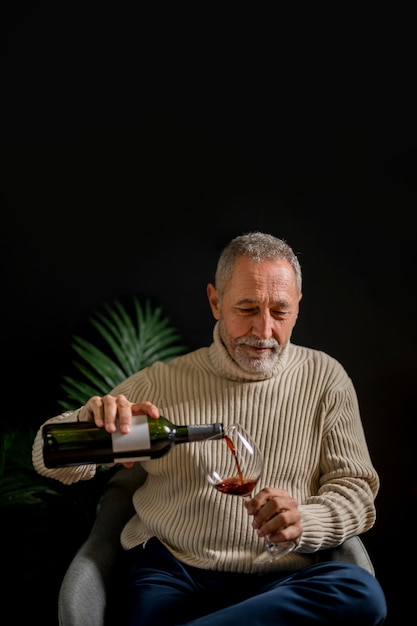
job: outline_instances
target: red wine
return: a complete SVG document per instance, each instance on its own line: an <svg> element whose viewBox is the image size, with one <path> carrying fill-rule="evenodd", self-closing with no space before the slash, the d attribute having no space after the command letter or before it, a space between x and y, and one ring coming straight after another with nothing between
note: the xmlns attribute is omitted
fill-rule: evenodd
<svg viewBox="0 0 417 626"><path fill-rule="evenodd" d="M256 480L245 480L237 458L235 447L232 440L226 435L224 439L234 458L238 475L237 477L230 477L214 485L214 486L218 491L232 495L246 496L250 494L256 485Z"/></svg>
<svg viewBox="0 0 417 626"><path fill-rule="evenodd" d="M240 478L231 477L226 479L221 482L215 484L214 487L220 492L232 495L246 496L250 494L256 485L256 481L250 480L246 481Z"/></svg>

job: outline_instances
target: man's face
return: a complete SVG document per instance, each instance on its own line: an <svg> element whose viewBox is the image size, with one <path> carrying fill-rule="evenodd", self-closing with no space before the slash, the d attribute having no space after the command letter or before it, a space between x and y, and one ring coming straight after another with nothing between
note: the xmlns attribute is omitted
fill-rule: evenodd
<svg viewBox="0 0 417 626"><path fill-rule="evenodd" d="M215 288L211 283L207 289L210 305L215 319L219 321L220 336L233 360L244 370L250 373L269 373L277 363L283 350L288 343L297 319L301 296L298 292L294 270L286 260L263 261L257 264L246 257L242 257L237 260L230 282L226 285L221 301Z"/></svg>

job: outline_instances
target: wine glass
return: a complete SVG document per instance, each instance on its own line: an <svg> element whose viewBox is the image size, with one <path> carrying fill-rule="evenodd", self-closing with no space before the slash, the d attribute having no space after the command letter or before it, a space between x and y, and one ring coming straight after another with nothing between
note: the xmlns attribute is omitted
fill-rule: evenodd
<svg viewBox="0 0 417 626"><path fill-rule="evenodd" d="M263 458L259 447L241 425L235 424L224 427L224 437L219 439L218 435L202 442L200 449L200 457L206 479L213 487L224 494L235 495L245 498L249 498L261 476L263 467ZM295 543L291 541L276 544L267 537L266 542L266 550L254 559L255 564L269 563L283 556L294 549Z"/></svg>

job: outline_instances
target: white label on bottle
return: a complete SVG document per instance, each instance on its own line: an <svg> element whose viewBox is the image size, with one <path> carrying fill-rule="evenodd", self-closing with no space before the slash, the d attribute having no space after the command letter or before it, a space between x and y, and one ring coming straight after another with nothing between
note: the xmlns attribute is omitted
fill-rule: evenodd
<svg viewBox="0 0 417 626"><path fill-rule="evenodd" d="M120 462L135 461L139 458L143 459L150 459L150 456L145 456L139 453L143 450L150 451L150 439L148 423L148 419L146 415L142 415L138 416L132 416L132 424L130 433L126 434L123 434L118 431L112 434L112 445L114 453L129 452L138 451L138 455L133 458L118 458L117 461Z"/></svg>

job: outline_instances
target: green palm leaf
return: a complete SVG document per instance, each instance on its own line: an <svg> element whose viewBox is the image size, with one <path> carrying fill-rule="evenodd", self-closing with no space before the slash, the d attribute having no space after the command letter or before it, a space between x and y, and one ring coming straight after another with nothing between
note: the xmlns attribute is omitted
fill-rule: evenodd
<svg viewBox="0 0 417 626"><path fill-rule="evenodd" d="M127 377L159 360L167 361L185 351L186 347L180 343L182 339L177 330L171 325L168 317L164 316L161 307L152 307L148 299L143 306L136 297L132 299L132 313L117 299L112 305L104 304L104 312L98 310L88 319L98 336L99 345L77 335L73 337L71 347L79 359L72 361L78 377L65 375L61 387L66 393L66 399L58 402L66 410L75 408L85 403L87 399L93 395L104 395Z"/></svg>

